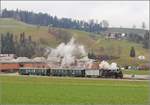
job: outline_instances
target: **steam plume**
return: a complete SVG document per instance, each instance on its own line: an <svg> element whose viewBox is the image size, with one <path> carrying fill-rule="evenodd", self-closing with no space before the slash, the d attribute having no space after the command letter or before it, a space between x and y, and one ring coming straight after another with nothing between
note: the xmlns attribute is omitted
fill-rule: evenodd
<svg viewBox="0 0 150 105"><path fill-rule="evenodd" d="M118 64L114 62L110 64L108 62L104 61L103 61L99 64L99 68L102 69L109 69L114 70L118 69L117 65Z"/></svg>
<svg viewBox="0 0 150 105"><path fill-rule="evenodd" d="M52 60L50 59L55 57L58 61L62 62L61 63L62 68L63 67L67 67L75 63L75 61L77 58L81 58L83 56L87 55L86 53L83 45L80 45L76 43L74 38L72 38L67 44L63 43L62 43L59 45L58 46L56 49L52 49L50 54L48 56L48 60Z"/></svg>

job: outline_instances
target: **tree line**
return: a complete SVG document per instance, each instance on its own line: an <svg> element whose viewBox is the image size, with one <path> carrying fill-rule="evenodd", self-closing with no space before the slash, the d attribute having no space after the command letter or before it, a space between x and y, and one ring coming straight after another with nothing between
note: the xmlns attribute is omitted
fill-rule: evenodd
<svg viewBox="0 0 150 105"><path fill-rule="evenodd" d="M42 56L44 52L42 52L44 48L38 46L36 42L32 41L32 37L30 36L27 37L24 32L22 34L21 32L19 38L16 37L18 36L15 36L11 33L8 32L4 34L1 34L1 42L0 40L1 49L0 49L2 54L16 54L16 56L21 57L28 57L30 58L36 55L37 56Z"/></svg>
<svg viewBox="0 0 150 105"><path fill-rule="evenodd" d="M143 39L144 39L143 42L143 47L147 49L150 49L150 32L148 31L146 31L146 32Z"/></svg>
<svg viewBox="0 0 150 105"><path fill-rule="evenodd" d="M40 13L35 13L27 11L20 10L16 9L18 10L11 10L3 9L2 12L2 16L0 17L5 18L13 18L24 22L30 24L45 26L50 26L54 27L65 28L76 29L85 31L89 32L93 32L98 33L107 29L109 25L108 21L104 20L103 20L100 22L92 20L89 20L89 22L86 22L81 20L81 21L69 18L58 18L57 16L53 16L46 14L48 13L44 13L38 12Z"/></svg>

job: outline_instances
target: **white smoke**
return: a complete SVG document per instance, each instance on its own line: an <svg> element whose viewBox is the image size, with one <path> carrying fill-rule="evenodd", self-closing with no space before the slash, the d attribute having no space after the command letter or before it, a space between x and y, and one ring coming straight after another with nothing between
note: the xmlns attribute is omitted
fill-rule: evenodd
<svg viewBox="0 0 150 105"><path fill-rule="evenodd" d="M61 65L61 66L66 67L70 66L70 65L75 63L75 57L69 54L69 55L66 56L66 54L62 60Z"/></svg>
<svg viewBox="0 0 150 105"><path fill-rule="evenodd" d="M75 60L78 58L82 58L80 57L85 56L87 55L83 45L80 45L76 43L74 38L72 38L67 44L63 43L62 43L59 45L58 46L56 49L52 49L50 54L48 56L48 60L52 60L52 58L56 58L57 60L61 62L61 66L63 67L67 67L75 63Z"/></svg>
<svg viewBox="0 0 150 105"><path fill-rule="evenodd" d="M108 62L104 61L103 61L99 64L99 68L102 69L109 69L110 66Z"/></svg>
<svg viewBox="0 0 150 105"><path fill-rule="evenodd" d="M115 70L118 69L117 64L118 63L113 63L115 62L111 63L110 68L111 69Z"/></svg>
<svg viewBox="0 0 150 105"><path fill-rule="evenodd" d="M51 49L51 51L49 55L48 54L48 59L46 60L53 62L53 63L55 62L57 66L59 63L59 66L64 67L69 67L73 66L73 65L77 67L81 67L89 69L92 69L92 67L95 67L93 66L97 64L93 62L95 61L93 60L88 58L87 55L86 51L85 50L83 45L77 44L74 38L72 38L67 44L63 43L62 43L55 49ZM114 62L110 64L106 61L102 61L99 65L99 69L107 69L116 70L118 69L117 64L118 63L114 63ZM53 64L49 65L52 66L52 65Z"/></svg>
<svg viewBox="0 0 150 105"><path fill-rule="evenodd" d="M94 62L92 59L89 59L85 64L85 68L90 69L92 69L92 66Z"/></svg>
<svg viewBox="0 0 150 105"><path fill-rule="evenodd" d="M110 64L106 61L102 61L99 65L99 68L102 69L106 69L117 70L118 69L117 65L118 64L114 62Z"/></svg>

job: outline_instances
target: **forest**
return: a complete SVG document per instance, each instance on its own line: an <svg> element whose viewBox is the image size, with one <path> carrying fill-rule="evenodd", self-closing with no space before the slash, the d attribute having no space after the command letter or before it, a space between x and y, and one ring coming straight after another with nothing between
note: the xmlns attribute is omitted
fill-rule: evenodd
<svg viewBox="0 0 150 105"><path fill-rule="evenodd" d="M2 34L1 35L1 53L4 54L16 54L16 56L21 57L25 56L26 57L30 58L34 56L43 56L44 52L44 48L42 47L34 41L32 41L32 37L30 36L27 37L24 32L22 33L20 33L19 39L16 35L15 38L13 34L8 32L9 33L4 34L6 35Z"/></svg>
<svg viewBox="0 0 150 105"><path fill-rule="evenodd" d="M19 10L17 9L16 11L12 10L9 10L6 9L2 10L2 16L0 17L5 18L13 18L26 23L31 24L42 26L48 26L63 28L76 29L85 31L89 32L93 32L98 33L107 29L109 25L108 21L107 20L103 20L100 22L93 20L93 19L88 22L84 21L81 21L69 18L58 18L57 16L53 16L49 15L46 13L40 13L42 12L36 13L27 11Z"/></svg>

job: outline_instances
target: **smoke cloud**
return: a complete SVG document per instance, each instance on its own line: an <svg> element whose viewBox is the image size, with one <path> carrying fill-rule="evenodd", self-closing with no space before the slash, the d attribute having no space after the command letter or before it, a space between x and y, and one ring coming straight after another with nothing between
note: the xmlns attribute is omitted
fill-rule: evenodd
<svg viewBox="0 0 150 105"><path fill-rule="evenodd" d="M55 58L55 60L60 61L61 63L61 67L68 67L73 64L75 63L76 59L78 59L82 57L87 55L83 45L77 44L74 38L70 38L72 39L67 43L68 44L62 43L59 45L58 46L56 49L52 49L49 55L48 56L48 60L51 60Z"/></svg>
<svg viewBox="0 0 150 105"><path fill-rule="evenodd" d="M50 66L52 67L53 64L59 67L75 67L79 68L78 67L82 68L91 69L94 67L101 69L109 69L114 70L118 69L117 65L118 64L114 62L110 64L106 61L103 61L99 64L94 63L94 60L93 59L89 59L87 56L87 54L84 48L84 46L77 43L74 38L70 38L72 39L67 43L68 44L62 43L55 48L56 49L51 49L51 50L48 56L47 61L51 61Z"/></svg>
<svg viewBox="0 0 150 105"><path fill-rule="evenodd" d="M110 64L106 61L102 61L99 65L99 68L102 69L109 69L114 70L118 69L117 63L114 62Z"/></svg>

